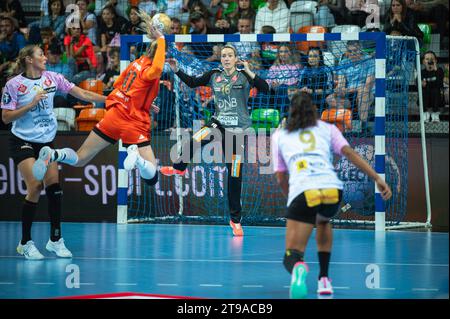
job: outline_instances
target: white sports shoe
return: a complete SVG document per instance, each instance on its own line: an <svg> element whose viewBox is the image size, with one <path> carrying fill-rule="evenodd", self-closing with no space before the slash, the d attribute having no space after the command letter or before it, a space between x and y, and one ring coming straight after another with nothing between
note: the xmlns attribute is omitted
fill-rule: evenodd
<svg viewBox="0 0 450 319"><path fill-rule="evenodd" d="M57 242L53 242L49 239L48 244L47 242L46 249L50 252L54 252L59 257L66 258L70 258L72 257L72 253L67 249L64 243L64 239L62 238L60 238Z"/></svg>
<svg viewBox="0 0 450 319"><path fill-rule="evenodd" d="M424 112L424 121L425 123L430 121L431 113L429 112Z"/></svg>
<svg viewBox="0 0 450 319"><path fill-rule="evenodd" d="M43 180L50 162L53 151L50 147L46 146L40 150L38 159L37 159L33 165L32 170L33 175L35 179L39 181Z"/></svg>
<svg viewBox="0 0 450 319"><path fill-rule="evenodd" d="M138 150L138 146L134 144L135 145L130 145L127 149L127 154L128 154L124 161L124 169L127 171L129 171L135 168L136 164L139 154Z"/></svg>
<svg viewBox="0 0 450 319"><path fill-rule="evenodd" d="M321 277L319 281L318 282L318 286L317 293L320 295L329 295L333 294L333 289L331 284L331 280L328 279L330 278L325 277Z"/></svg>
<svg viewBox="0 0 450 319"><path fill-rule="evenodd" d="M21 255L23 255L26 259L31 260L40 260L44 259L44 257L39 251L32 240L30 240L24 245L22 245L20 241L17 247L17 252Z"/></svg>

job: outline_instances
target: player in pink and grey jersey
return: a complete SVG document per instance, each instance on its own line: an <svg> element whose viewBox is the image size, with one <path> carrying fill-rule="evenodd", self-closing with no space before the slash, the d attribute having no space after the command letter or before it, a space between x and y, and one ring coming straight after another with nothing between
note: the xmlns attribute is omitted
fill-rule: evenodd
<svg viewBox="0 0 450 319"><path fill-rule="evenodd" d="M2 119L5 124L12 123L12 133L9 143L10 154L24 179L27 191L22 210L22 238L17 248L18 253L29 259L42 259L43 257L31 239L31 228L43 184L32 177L32 168L40 150L45 146L51 146L57 130L57 121L53 111L53 97L58 90L72 95L79 99L87 101L104 102L106 97L82 89L69 82L60 74L47 71L45 66L47 59L40 48L34 45L28 45L21 50L18 57L16 75L7 82L2 94L1 106L3 110ZM65 246L61 233L60 223L62 190L59 184L59 177L57 163L53 163L49 167L44 179L45 188L48 199L48 210L51 222L51 233L46 249L55 253L59 257L72 257L71 253Z"/></svg>
<svg viewBox="0 0 450 319"><path fill-rule="evenodd" d="M309 269L303 259L306 246L315 225L317 229L316 238L317 242L320 271L317 292L322 295L334 293L328 276L328 269L332 244L332 228L329 221L337 213L342 197L343 182L339 180L332 162L333 154L344 156L357 167L374 180L384 200L388 200L392 194L389 187L382 178L373 170L371 166L352 149L340 131L333 125L317 120L317 111L310 95L304 92L293 95L286 127L275 132L272 137L272 153L275 174L284 194L288 197L287 210L286 250L283 263L286 268L292 275L290 298L303 298L307 296L306 277Z"/></svg>

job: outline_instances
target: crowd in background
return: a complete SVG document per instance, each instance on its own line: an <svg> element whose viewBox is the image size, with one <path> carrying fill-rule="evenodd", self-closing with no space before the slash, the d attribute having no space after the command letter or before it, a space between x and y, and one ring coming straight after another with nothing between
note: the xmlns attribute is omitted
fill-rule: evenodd
<svg viewBox="0 0 450 319"><path fill-rule="evenodd" d="M168 14L172 19L171 32L177 34L277 33L298 32L291 24L292 18L298 11L300 1L286 0L42 0L39 18L29 16L19 0L4 0L0 5L0 60L1 88L5 84L19 50L27 44L39 44L48 57L47 70L61 73L70 81L78 84L87 79L97 79L102 81L106 92L110 90L120 70L119 46L121 34L145 34L138 12L142 10L152 15L162 12ZM379 25L367 24L371 19L373 5L378 0L319 0L313 2L311 24L321 26L329 33L335 26L350 25L358 26L360 31L383 31L392 36L415 36L423 48L423 60L425 75L423 82L425 111L430 113L426 119L436 120L436 115L445 104L444 87L448 98L448 63L439 63L438 55L425 49L427 33L418 24L427 24L431 29L431 33L439 35L439 42L435 48L448 52L448 2L444 0L392 0L382 9ZM320 48L308 48L303 52L293 52L292 46L272 43L239 43L234 44L241 58L249 60L254 72L262 69L273 90L296 85L302 90L312 91L315 101L337 107L349 105L346 98L340 98L336 87L344 87L356 102L363 113L371 102L369 97L364 101L363 95L370 96L373 79L366 75L364 79L353 78L343 72L332 78L319 72L326 61ZM194 54L198 59L213 62L220 61L220 45L189 46L177 43L177 49ZM342 60L357 59L363 60L365 53L356 43L346 47ZM66 8L72 4L78 5L80 23L67 27L66 21L70 13ZM70 106L77 102L66 96L59 96L54 107ZM351 70L352 74L361 70L367 72L374 66L362 63ZM442 93L442 101L438 103L432 99L436 92ZM210 96L201 96L206 105ZM136 57L137 49L133 47L132 57ZM359 50L359 56L355 57L352 50ZM362 114L362 121L367 120L367 114Z"/></svg>

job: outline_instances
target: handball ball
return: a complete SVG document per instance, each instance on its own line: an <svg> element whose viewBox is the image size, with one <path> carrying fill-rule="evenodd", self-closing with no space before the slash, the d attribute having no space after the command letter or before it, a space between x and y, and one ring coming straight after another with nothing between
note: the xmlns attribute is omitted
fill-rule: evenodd
<svg viewBox="0 0 450 319"><path fill-rule="evenodd" d="M171 24L171 20L169 16L163 13L159 13L155 15L154 15L152 19L152 22L155 28L156 28L164 34L169 34L170 32Z"/></svg>

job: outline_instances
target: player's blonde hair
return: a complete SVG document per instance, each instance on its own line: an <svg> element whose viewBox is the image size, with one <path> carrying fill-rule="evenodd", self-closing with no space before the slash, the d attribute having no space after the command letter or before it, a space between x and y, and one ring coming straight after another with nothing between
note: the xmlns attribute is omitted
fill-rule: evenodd
<svg viewBox="0 0 450 319"><path fill-rule="evenodd" d="M145 30L143 30L147 33L147 37L150 38L151 35L150 28L153 24L152 17L147 13L145 11L139 10L138 13L139 18L143 21L145 26ZM148 49L147 54L150 58L153 58L156 52L157 46L157 42L153 40Z"/></svg>
<svg viewBox="0 0 450 319"><path fill-rule="evenodd" d="M238 57L237 51L235 47L231 45L227 44L227 45L222 46L220 51L222 52L225 49L231 49L234 53L235 57Z"/></svg>
<svg viewBox="0 0 450 319"><path fill-rule="evenodd" d="M145 30L147 34L148 37L150 38L151 35L150 28L152 25L152 18L149 14L142 10L141 9L138 13L139 18L143 21L145 26Z"/></svg>
<svg viewBox="0 0 450 319"><path fill-rule="evenodd" d="M32 57L36 49L40 49L38 45L31 44L26 46L20 50L18 56L9 69L12 73L8 75L10 76L14 76L22 73L26 71L26 58L28 57Z"/></svg>

